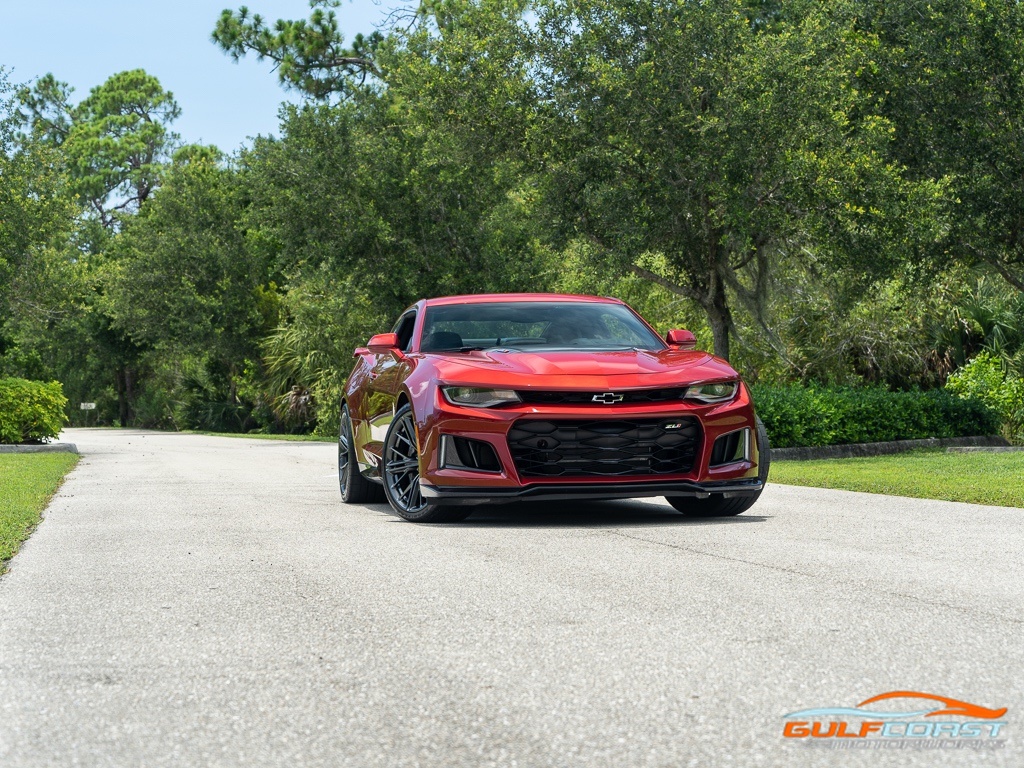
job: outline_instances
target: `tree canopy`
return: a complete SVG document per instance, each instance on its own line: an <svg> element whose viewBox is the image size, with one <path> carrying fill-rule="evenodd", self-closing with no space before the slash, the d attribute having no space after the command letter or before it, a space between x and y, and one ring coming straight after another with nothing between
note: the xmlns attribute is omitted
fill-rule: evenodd
<svg viewBox="0 0 1024 768"><path fill-rule="evenodd" d="M148 198L158 183L160 168L178 137L169 130L169 124L180 116L180 108L170 92L164 90L157 79L142 70L133 70L115 74L76 105L71 103L72 89L49 74L39 79L33 87L25 87L20 91L21 117L33 137L42 143L60 147L71 174L74 192L86 200L105 226L112 226L117 211L136 211Z"/></svg>
<svg viewBox="0 0 1024 768"><path fill-rule="evenodd" d="M308 18L269 20L243 6L211 20L213 44L235 59L251 56L271 62L279 82L303 99L282 107L280 133L233 151L183 143L171 128L182 110L156 78L140 69L117 73L81 99L53 73L20 85L0 73L0 329L0 372L62 379L69 397L100 402L101 418L145 425L231 429L333 429L350 351L421 296L483 291L548 290L620 295L664 329L686 325L751 380L887 384L892 387L932 387L983 350L1011 369L1024 369L1024 147L1018 127L1024 115L1024 16L1019 4L961 0L821 3L730 0L433 0L392 16L379 31L342 29L335 0L312 0Z"/></svg>

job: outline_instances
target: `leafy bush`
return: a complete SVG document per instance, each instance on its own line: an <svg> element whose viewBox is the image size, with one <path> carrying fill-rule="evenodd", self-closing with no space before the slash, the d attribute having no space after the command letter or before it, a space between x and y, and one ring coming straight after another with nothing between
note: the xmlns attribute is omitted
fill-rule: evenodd
<svg viewBox="0 0 1024 768"><path fill-rule="evenodd" d="M59 382L46 383L16 378L0 378L0 443L20 443L41 441L58 435L66 419L64 410L67 402Z"/></svg>
<svg viewBox="0 0 1024 768"><path fill-rule="evenodd" d="M1024 443L1024 380L1008 373L999 358L984 351L948 378L946 389L960 398L970 398L981 402L998 414L1002 422L1002 434L1013 442Z"/></svg>
<svg viewBox="0 0 1024 768"><path fill-rule="evenodd" d="M942 438L995 434L999 427L999 416L978 399L957 397L945 390L893 392L880 388L835 388L791 386L755 386L751 387L757 413L764 422L773 447L814 446L928 438Z"/></svg>

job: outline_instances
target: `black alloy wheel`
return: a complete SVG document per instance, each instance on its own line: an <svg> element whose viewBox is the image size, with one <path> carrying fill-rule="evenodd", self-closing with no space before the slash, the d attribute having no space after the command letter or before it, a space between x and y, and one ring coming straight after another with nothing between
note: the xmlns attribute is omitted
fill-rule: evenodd
<svg viewBox="0 0 1024 768"><path fill-rule="evenodd" d="M417 434L411 406L406 403L395 415L386 435L383 452L383 469L384 489L387 499L397 514L407 520L422 523L453 522L464 519L471 511L464 507L448 507L428 502L422 495L420 488L419 453Z"/></svg>

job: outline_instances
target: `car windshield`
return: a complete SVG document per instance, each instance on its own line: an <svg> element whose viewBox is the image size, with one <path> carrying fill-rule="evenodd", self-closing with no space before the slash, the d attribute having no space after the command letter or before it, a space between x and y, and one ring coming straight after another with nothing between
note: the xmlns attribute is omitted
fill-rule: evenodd
<svg viewBox="0 0 1024 768"><path fill-rule="evenodd" d="M588 302L494 302L484 303L430 306L426 310L421 347L423 352L462 351L500 347L516 351L585 350L589 351L627 349L662 350L667 345L629 309L621 304Z"/></svg>

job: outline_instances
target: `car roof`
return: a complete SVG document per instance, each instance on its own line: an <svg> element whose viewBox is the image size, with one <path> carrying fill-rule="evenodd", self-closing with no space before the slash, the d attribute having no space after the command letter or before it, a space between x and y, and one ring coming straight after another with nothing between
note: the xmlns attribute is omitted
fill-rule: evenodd
<svg viewBox="0 0 1024 768"><path fill-rule="evenodd" d="M506 293L504 294L488 294L460 295L434 298L425 300L425 306L435 306L461 304L507 302L564 302L623 304L620 300L612 298L583 295L550 293Z"/></svg>

